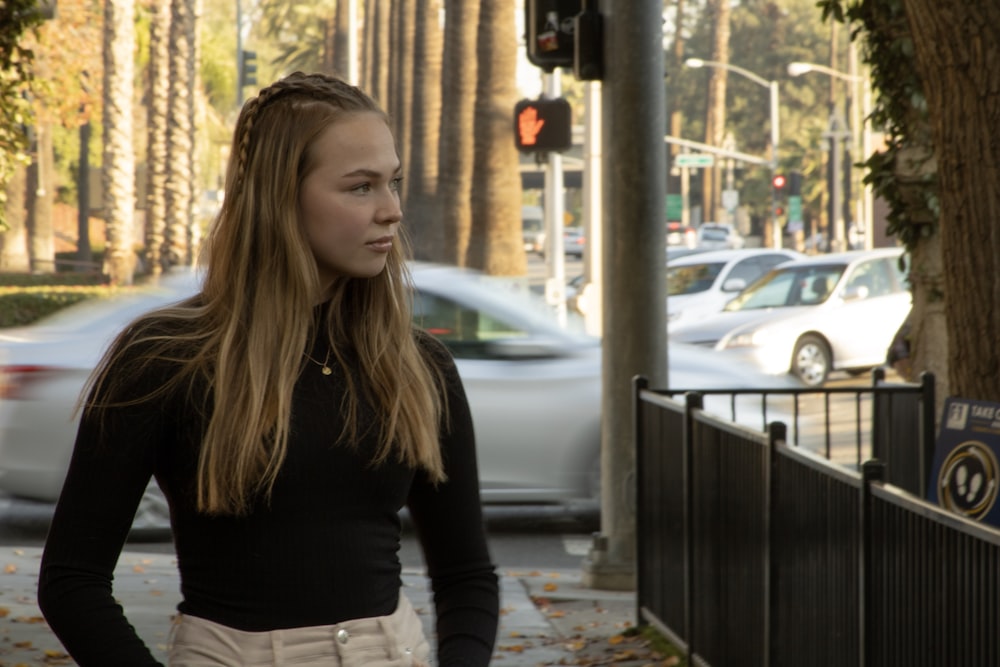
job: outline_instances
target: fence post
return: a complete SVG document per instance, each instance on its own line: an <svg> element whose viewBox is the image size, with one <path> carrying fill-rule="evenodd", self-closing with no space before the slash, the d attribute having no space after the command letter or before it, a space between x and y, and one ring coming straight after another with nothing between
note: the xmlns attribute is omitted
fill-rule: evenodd
<svg viewBox="0 0 1000 667"><path fill-rule="evenodd" d="M921 426L918 441L919 452L920 496L926 500L927 496L930 472L933 468L934 450L936 435L935 379L933 374L925 371L920 374L921 394L920 416Z"/></svg>
<svg viewBox="0 0 1000 667"><path fill-rule="evenodd" d="M649 445L645 442L641 393L649 387L648 378L642 375L635 375L632 379L633 394L632 409L636 465L635 483L636 515L637 526L647 516L645 502L645 451ZM636 617L638 625L644 625L642 611L647 593L646 561L645 554L648 537L643 530L637 530L636 541Z"/></svg>
<svg viewBox="0 0 1000 667"><path fill-rule="evenodd" d="M774 599L779 573L772 558L774 498L779 478L778 456L776 452L778 442L787 442L787 426L782 422L771 422L768 426L769 443L765 487L765 514L764 519L766 540L764 562L764 602L765 606L764 615L763 663L766 667L771 664L771 650L774 640L775 625L772 621L773 617Z"/></svg>
<svg viewBox="0 0 1000 667"><path fill-rule="evenodd" d="M885 474L885 463L876 459L870 459L862 464L859 509L860 552L859 557L859 575L858 579L860 612L859 617L859 658L858 667L867 667L874 664L868 652L870 621L872 615L870 594L871 558L872 551L871 502L871 483L883 481Z"/></svg>
<svg viewBox="0 0 1000 667"><path fill-rule="evenodd" d="M694 577L693 566L695 556L692 526L694 521L693 484L693 444L694 440L692 410L703 408L703 395L696 392L685 393L685 407L682 458L683 471L684 525L683 531L684 547L684 596L683 609L685 630L687 638L686 664L691 665L695 654L695 624L692 609L695 592L693 582Z"/></svg>

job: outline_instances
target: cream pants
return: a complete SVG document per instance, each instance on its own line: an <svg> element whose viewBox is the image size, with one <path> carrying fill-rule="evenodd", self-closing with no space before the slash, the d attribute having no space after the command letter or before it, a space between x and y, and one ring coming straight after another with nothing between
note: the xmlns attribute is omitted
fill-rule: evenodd
<svg viewBox="0 0 1000 667"><path fill-rule="evenodd" d="M424 636L421 621L406 596L402 594L396 611L387 616L358 619L332 625L307 627L261 632L245 632L193 616L180 615L173 629L169 649L169 667L428 667L429 645Z"/></svg>

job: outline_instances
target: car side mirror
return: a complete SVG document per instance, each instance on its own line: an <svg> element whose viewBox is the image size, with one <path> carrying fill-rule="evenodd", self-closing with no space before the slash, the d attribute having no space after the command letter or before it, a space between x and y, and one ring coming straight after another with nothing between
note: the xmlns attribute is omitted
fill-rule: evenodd
<svg viewBox="0 0 1000 667"><path fill-rule="evenodd" d="M738 292L743 290L747 285L746 279L741 278L730 278L724 282L721 289L725 292Z"/></svg>
<svg viewBox="0 0 1000 667"><path fill-rule="evenodd" d="M869 296L869 288L864 285L848 287L844 292L844 296L843 297L844 301L862 300Z"/></svg>

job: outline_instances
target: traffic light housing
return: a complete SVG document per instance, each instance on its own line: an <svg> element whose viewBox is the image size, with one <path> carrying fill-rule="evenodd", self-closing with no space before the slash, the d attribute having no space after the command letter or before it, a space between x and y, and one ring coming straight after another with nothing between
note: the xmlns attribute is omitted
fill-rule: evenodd
<svg viewBox="0 0 1000 667"><path fill-rule="evenodd" d="M582 0L525 0L525 21L527 53L528 61L550 73L557 68L569 68L574 66L575 41L574 36L574 19L581 12Z"/></svg>
<svg viewBox="0 0 1000 667"><path fill-rule="evenodd" d="M240 50L239 79L240 87L251 86L256 86L258 82L256 74L257 72L257 67L256 63L257 55L255 51Z"/></svg>
<svg viewBox="0 0 1000 667"><path fill-rule="evenodd" d="M785 175L781 174L776 174L772 176L772 191L773 213L775 217L779 217L785 214L784 202L783 200L787 183L787 179Z"/></svg>
<svg viewBox="0 0 1000 667"><path fill-rule="evenodd" d="M524 152L561 152L569 149L572 144L571 107L565 98L543 99L521 100L515 105L514 122L515 143L518 150Z"/></svg>

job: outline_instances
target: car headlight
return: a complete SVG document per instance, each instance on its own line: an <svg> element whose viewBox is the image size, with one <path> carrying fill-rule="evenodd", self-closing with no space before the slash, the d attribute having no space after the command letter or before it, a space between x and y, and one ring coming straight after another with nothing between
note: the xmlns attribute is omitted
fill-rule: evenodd
<svg viewBox="0 0 1000 667"><path fill-rule="evenodd" d="M732 336L724 342L723 348L751 347L755 347L763 345L767 338L767 331L763 329L739 333Z"/></svg>

